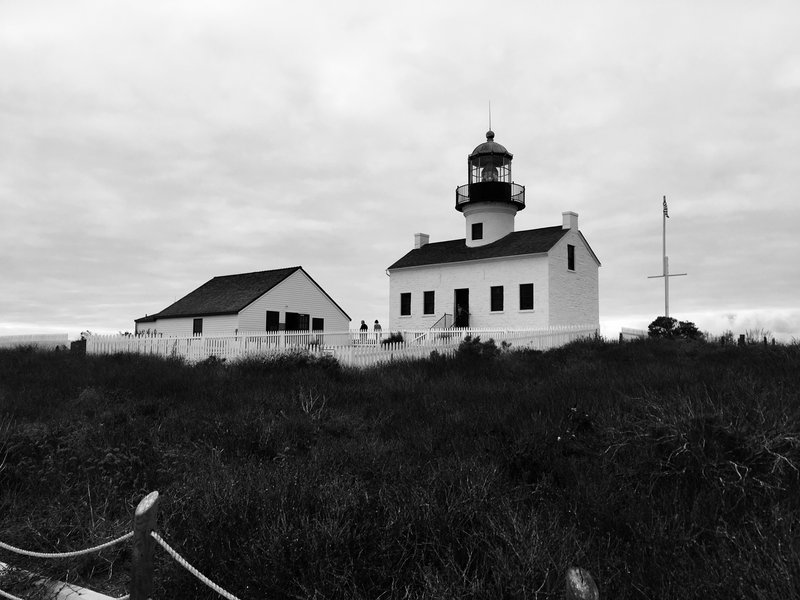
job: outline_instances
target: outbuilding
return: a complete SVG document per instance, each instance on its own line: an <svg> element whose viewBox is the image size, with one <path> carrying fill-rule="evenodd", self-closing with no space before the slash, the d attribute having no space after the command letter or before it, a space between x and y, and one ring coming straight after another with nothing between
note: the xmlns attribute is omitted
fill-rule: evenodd
<svg viewBox="0 0 800 600"><path fill-rule="evenodd" d="M158 313L134 320L136 334L158 334L171 337L180 337L196 335L223 335L275 331L303 331L340 332L349 330L350 317L311 277L301 266L215 277Z"/></svg>

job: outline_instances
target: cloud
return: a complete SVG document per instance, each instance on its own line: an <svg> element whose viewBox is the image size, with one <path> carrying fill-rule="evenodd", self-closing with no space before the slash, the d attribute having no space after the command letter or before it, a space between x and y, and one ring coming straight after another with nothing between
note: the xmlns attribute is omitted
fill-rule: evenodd
<svg viewBox="0 0 800 600"><path fill-rule="evenodd" d="M216 275L302 264L354 318L388 318L388 282L383 269L410 249L413 232L424 231L437 240L464 238L463 217L453 209L453 189L466 181L466 155L483 139L491 99L496 138L514 153L514 179L527 186L528 207L517 218L517 230L559 224L564 209L579 212L581 227L601 261L601 317L614 321L638 314L646 324L663 309L663 285L646 277L661 271L661 195L669 199L668 252L673 270L690 274L674 280L671 299L677 313L718 315L749 310L780 311L795 307L800 276L794 223L800 222L795 196L800 180L794 164L800 138L796 18L800 9L793 3L679 6L622 2L551 4L511 2L498 9L467 1L457 9L419 0L393 5L309 2L289 3L176 1L152 4L84 2L6 2L0 8L0 198L0 277L15 284L0 289L0 322L129 330L132 319L160 308ZM762 317L783 331L797 324L792 316Z"/></svg>

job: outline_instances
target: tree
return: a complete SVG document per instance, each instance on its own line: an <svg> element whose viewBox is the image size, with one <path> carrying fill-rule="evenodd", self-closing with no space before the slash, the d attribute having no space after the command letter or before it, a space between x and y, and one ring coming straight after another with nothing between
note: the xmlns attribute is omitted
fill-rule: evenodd
<svg viewBox="0 0 800 600"><path fill-rule="evenodd" d="M702 339L705 337L703 333L699 331L695 324L689 321L679 321L677 327L674 331L674 336L683 339L693 339L691 340Z"/></svg>
<svg viewBox="0 0 800 600"><path fill-rule="evenodd" d="M654 338L670 338L674 337L674 330L677 323L677 320L673 318L664 316L660 316L648 325L648 336Z"/></svg>
<svg viewBox="0 0 800 600"><path fill-rule="evenodd" d="M663 316L658 316L648 327L648 331L649 337L656 338L662 338L697 339L703 339L704 335L698 329L694 323L689 321L678 321L674 318Z"/></svg>

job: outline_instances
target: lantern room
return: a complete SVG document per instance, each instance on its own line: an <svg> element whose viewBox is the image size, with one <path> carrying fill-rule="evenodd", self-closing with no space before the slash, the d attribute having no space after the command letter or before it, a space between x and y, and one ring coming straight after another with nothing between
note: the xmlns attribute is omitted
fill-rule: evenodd
<svg viewBox="0 0 800 600"><path fill-rule="evenodd" d="M490 130L486 134L486 141L475 148L468 158L468 184L457 187L456 194L456 209L463 212L466 205L481 202L497 202L513 204L518 211L525 208L524 191L524 186L513 183L511 168L513 156L505 147L494 141L494 132Z"/></svg>

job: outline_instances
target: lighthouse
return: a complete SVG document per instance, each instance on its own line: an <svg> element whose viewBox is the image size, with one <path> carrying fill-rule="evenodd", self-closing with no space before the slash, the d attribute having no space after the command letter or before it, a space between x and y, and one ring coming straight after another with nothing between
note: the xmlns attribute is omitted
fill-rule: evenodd
<svg viewBox="0 0 800 600"><path fill-rule="evenodd" d="M389 327L396 332L418 332L456 327L485 329L489 328L534 330L577 325L596 329L599 319L598 270L601 264L578 227L578 213L563 211L561 223L535 229L515 230L516 213L525 208L525 187L512 181L513 155L495 139L494 131L488 130L486 137L467 157L467 183L456 187L455 209L463 215L466 230L464 239L432 241L427 233L415 233L413 247L386 269L389 279Z"/></svg>
<svg viewBox="0 0 800 600"><path fill-rule="evenodd" d="M495 134L490 129L486 134L486 141L477 146L468 157L468 183L457 187L455 208L464 215L466 230L465 242L468 247L480 247L499 240L514 231L514 222L517 212L525 208L525 187L513 182L511 164L514 157L504 146L494 141Z"/></svg>

